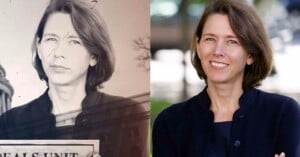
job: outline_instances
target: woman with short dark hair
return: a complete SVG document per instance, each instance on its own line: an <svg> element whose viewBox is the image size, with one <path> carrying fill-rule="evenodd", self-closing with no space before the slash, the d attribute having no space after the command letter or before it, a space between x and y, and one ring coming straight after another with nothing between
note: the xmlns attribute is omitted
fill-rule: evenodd
<svg viewBox="0 0 300 157"><path fill-rule="evenodd" d="M79 1L73 0L54 1L52 0L50 5L47 8L39 24L35 35L33 44L34 66L38 73L40 78L48 83L48 77L42 65L41 59L38 55L38 47L41 43L44 33L45 26L49 18L53 13L57 12L64 13L69 15L72 22L73 27L81 41L83 46L84 46L97 63L93 66L88 67L87 79L86 84L86 92L94 91L104 82L108 80L111 76L114 70L114 56L112 47L108 32L104 21L98 12L96 12L97 10L89 8L88 5L84 5L84 3Z"/></svg>
<svg viewBox="0 0 300 157"><path fill-rule="evenodd" d="M208 5L203 14L197 27L193 40L191 52L192 62L200 78L204 79L206 83L206 88L197 95L183 102L173 105L161 112L155 122L153 132L153 157L160 157L170 156L183 157L202 156L207 157L269 157L273 156L278 157L300 157L300 108L298 103L291 98L277 94L265 92L255 88L270 72L272 65L272 53L268 38L261 21L253 8L241 1L237 0L215 0Z"/></svg>
<svg viewBox="0 0 300 157"><path fill-rule="evenodd" d="M34 65L41 79L46 81L48 88L43 95L22 106L14 108L3 114L0 119L0 139L100 139L100 156L117 157L121 156L130 157L139 157L148 155L147 148L148 122L147 111L137 102L130 99L110 95L100 92L101 85L110 78L114 70L114 57L108 33L105 26L105 23L95 9L91 9L85 2L74 0L51 0L38 26L37 32L34 37L33 48Z"/></svg>

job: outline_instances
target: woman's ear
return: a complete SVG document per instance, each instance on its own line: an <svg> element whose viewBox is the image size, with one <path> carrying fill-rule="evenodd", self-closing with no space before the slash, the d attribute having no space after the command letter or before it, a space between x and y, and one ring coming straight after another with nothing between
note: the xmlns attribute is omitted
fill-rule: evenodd
<svg viewBox="0 0 300 157"><path fill-rule="evenodd" d="M246 59L246 64L249 65L253 64L254 60L251 54L248 54L247 61Z"/></svg>
<svg viewBox="0 0 300 157"><path fill-rule="evenodd" d="M200 54L199 56L200 48L200 40L202 40L198 37L197 37L195 42L196 48L196 55L195 53L196 56L194 57L198 57L200 60Z"/></svg>
<svg viewBox="0 0 300 157"><path fill-rule="evenodd" d="M89 65L92 67L96 65L97 63L97 62L96 58L92 55L90 59L90 61Z"/></svg>
<svg viewBox="0 0 300 157"><path fill-rule="evenodd" d="M200 42L201 38L200 37L196 37L196 43L198 44Z"/></svg>

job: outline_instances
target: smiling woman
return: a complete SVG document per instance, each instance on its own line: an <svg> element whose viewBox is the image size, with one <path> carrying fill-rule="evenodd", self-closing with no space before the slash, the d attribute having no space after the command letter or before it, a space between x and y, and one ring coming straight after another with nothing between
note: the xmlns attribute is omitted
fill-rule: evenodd
<svg viewBox="0 0 300 157"><path fill-rule="evenodd" d="M202 61L201 64L205 74L207 78L206 80L208 84L215 84L222 83L231 84L234 86L242 85L244 73L244 65L250 65L253 63L253 59L251 55L246 52L239 40L231 28L228 17L228 15L216 14L208 17L203 29L201 38L199 36L197 47L197 54Z"/></svg>
<svg viewBox="0 0 300 157"><path fill-rule="evenodd" d="M181 157L203 156L208 157L269 157L273 156L278 157L300 157L300 109L299 105L296 101L289 97L273 93L268 93L255 88L270 73L272 62L272 53L268 39L264 27L255 10L240 0L215 0L208 5L203 14L199 22L194 35L191 51L192 63L200 78L204 79L206 83L206 87L197 95L183 102L173 105L161 112L155 121L153 132L153 157L160 157L172 156Z"/></svg>
<svg viewBox="0 0 300 157"><path fill-rule="evenodd" d="M148 113L140 103L130 99L117 96L113 96L99 91L103 83L109 79L114 71L114 56L105 23L98 13L89 7L85 2L74 0L51 0L39 24L34 38L33 45L34 65L39 75L40 79L46 81L48 88L41 96L24 105L12 109L0 116L0 139L100 139L100 152L101 156L117 157L121 156L126 157L142 157L148 155L147 142L148 128L149 120L147 116Z"/></svg>

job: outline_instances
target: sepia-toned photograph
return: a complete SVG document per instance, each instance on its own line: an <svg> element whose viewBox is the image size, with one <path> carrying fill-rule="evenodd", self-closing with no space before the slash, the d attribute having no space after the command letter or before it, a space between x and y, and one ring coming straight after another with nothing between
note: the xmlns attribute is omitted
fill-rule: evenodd
<svg viewBox="0 0 300 157"><path fill-rule="evenodd" d="M2 0L0 4L0 22L1 26L0 53L0 140L63 140L69 139L94 140L99 140L99 152L91 152L106 157L143 157L149 155L150 98L150 89L149 85L150 79L150 2L146 0L113 1L107 0L30 0L26 1L18 0Z"/></svg>

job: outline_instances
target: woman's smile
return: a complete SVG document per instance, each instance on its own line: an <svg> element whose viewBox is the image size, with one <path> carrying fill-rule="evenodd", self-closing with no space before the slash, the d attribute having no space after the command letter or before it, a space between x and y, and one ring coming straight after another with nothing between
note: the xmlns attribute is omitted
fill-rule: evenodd
<svg viewBox="0 0 300 157"><path fill-rule="evenodd" d="M230 65L223 62L211 61L209 62L212 68L217 69L223 69L227 67L228 66Z"/></svg>

